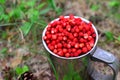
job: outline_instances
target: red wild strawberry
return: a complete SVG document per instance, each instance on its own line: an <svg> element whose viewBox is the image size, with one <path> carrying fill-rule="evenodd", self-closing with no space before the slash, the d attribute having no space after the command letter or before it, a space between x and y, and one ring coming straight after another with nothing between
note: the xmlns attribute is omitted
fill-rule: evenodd
<svg viewBox="0 0 120 80"><path fill-rule="evenodd" d="M80 48L82 48L86 45L83 43L81 43L79 44Z"/></svg>
<svg viewBox="0 0 120 80"><path fill-rule="evenodd" d="M86 53L88 51L86 47L83 47L82 50L83 53Z"/></svg>
<svg viewBox="0 0 120 80"><path fill-rule="evenodd" d="M69 51L65 48L63 48L63 53L67 53Z"/></svg>
<svg viewBox="0 0 120 80"><path fill-rule="evenodd" d="M63 40L66 41L67 39L66 35L65 37L64 35Z"/></svg>
<svg viewBox="0 0 120 80"><path fill-rule="evenodd" d="M69 44L67 44L67 48L71 48L71 45Z"/></svg>
<svg viewBox="0 0 120 80"><path fill-rule="evenodd" d="M60 20L64 20L64 16L61 15L59 18Z"/></svg>
<svg viewBox="0 0 120 80"><path fill-rule="evenodd" d="M66 28L67 31L71 31L71 26L69 25L67 25Z"/></svg>
<svg viewBox="0 0 120 80"><path fill-rule="evenodd" d="M80 54L76 52L74 54L75 58L76 57Z"/></svg>
<svg viewBox="0 0 120 80"><path fill-rule="evenodd" d="M76 43L74 47L77 48L79 48L79 43Z"/></svg>
<svg viewBox="0 0 120 80"><path fill-rule="evenodd" d="M64 41L63 45L64 43L63 47L67 48L67 45Z"/></svg>
<svg viewBox="0 0 120 80"><path fill-rule="evenodd" d="M46 40L47 40L47 36L44 36L43 39Z"/></svg>
<svg viewBox="0 0 120 80"><path fill-rule="evenodd" d="M83 43L84 41L84 39L82 38L80 38L80 42Z"/></svg>
<svg viewBox="0 0 120 80"><path fill-rule="evenodd" d="M47 38L50 39L51 39L52 35L51 34L47 34Z"/></svg>
<svg viewBox="0 0 120 80"><path fill-rule="evenodd" d="M75 44L75 42L71 42L71 46L74 46Z"/></svg>
<svg viewBox="0 0 120 80"><path fill-rule="evenodd" d="M49 32L51 31L46 31L45 35L46 33L46 35L51 33Z"/></svg>
<svg viewBox="0 0 120 80"><path fill-rule="evenodd" d="M89 31L86 33L90 36L91 35L91 31Z"/></svg>
<svg viewBox="0 0 120 80"><path fill-rule="evenodd" d="M71 33L74 33L75 31L75 29L73 27L71 30Z"/></svg>
<svg viewBox="0 0 120 80"><path fill-rule="evenodd" d="M51 45L55 45L56 43L56 41L52 41L51 44Z"/></svg>
<svg viewBox="0 0 120 80"><path fill-rule="evenodd" d="M88 39L89 41L93 39L92 36L89 36Z"/></svg>
<svg viewBox="0 0 120 80"><path fill-rule="evenodd" d="M91 50L91 47L88 43L86 46L88 50Z"/></svg>
<svg viewBox="0 0 120 80"><path fill-rule="evenodd" d="M63 28L60 27L58 28L59 32L63 32Z"/></svg>
<svg viewBox="0 0 120 80"><path fill-rule="evenodd" d="M80 32L79 35L80 36L82 37L84 35L83 32Z"/></svg>
<svg viewBox="0 0 120 80"><path fill-rule="evenodd" d="M79 49L78 49L76 53L79 55L80 55L82 51Z"/></svg>
<svg viewBox="0 0 120 80"><path fill-rule="evenodd" d="M52 34L56 33L55 32L54 28L52 28L51 31Z"/></svg>
<svg viewBox="0 0 120 80"><path fill-rule="evenodd" d="M87 39L84 39L84 43L88 42L87 41Z"/></svg>
<svg viewBox="0 0 120 80"><path fill-rule="evenodd" d="M84 35L85 40L86 39L88 38L88 34L86 32Z"/></svg>
<svg viewBox="0 0 120 80"><path fill-rule="evenodd" d="M67 53L66 52L65 57L70 57L70 55L71 54Z"/></svg>
<svg viewBox="0 0 120 80"><path fill-rule="evenodd" d="M76 50L78 49L74 48L72 50L73 53L77 51Z"/></svg>
<svg viewBox="0 0 120 80"><path fill-rule="evenodd" d="M74 37L78 37L78 33L74 33L73 35Z"/></svg>
<svg viewBox="0 0 120 80"><path fill-rule="evenodd" d="M69 55L72 57L74 57L74 54L72 53Z"/></svg>
<svg viewBox="0 0 120 80"><path fill-rule="evenodd" d="M48 45L48 47L51 51L54 50L54 46L50 45Z"/></svg>
<svg viewBox="0 0 120 80"><path fill-rule="evenodd" d="M90 31L92 32L90 33L94 33L94 29L92 27Z"/></svg>
<svg viewBox="0 0 120 80"><path fill-rule="evenodd" d="M62 44L60 43L58 43L57 46L58 48L62 48Z"/></svg>
<svg viewBox="0 0 120 80"><path fill-rule="evenodd" d="M63 51L62 50L61 48L57 48L58 53L59 51Z"/></svg>
<svg viewBox="0 0 120 80"><path fill-rule="evenodd" d="M87 31L89 31L90 27L87 25L85 25L86 32Z"/></svg>
<svg viewBox="0 0 120 80"><path fill-rule="evenodd" d="M94 34L92 34L93 37L97 37L96 36L95 32Z"/></svg>
<svg viewBox="0 0 120 80"><path fill-rule="evenodd" d="M79 30L83 30L83 26L79 26Z"/></svg>
<svg viewBox="0 0 120 80"><path fill-rule="evenodd" d="M62 26L65 27L66 25L66 23L65 22L61 22Z"/></svg>
<svg viewBox="0 0 120 80"><path fill-rule="evenodd" d="M57 53L57 49L54 49L53 51L56 55Z"/></svg>
<svg viewBox="0 0 120 80"><path fill-rule="evenodd" d="M73 14L71 14L69 15L70 19L74 19L74 18Z"/></svg>
<svg viewBox="0 0 120 80"><path fill-rule="evenodd" d="M47 27L47 31L50 31L51 29L51 27Z"/></svg>
<svg viewBox="0 0 120 80"><path fill-rule="evenodd" d="M77 26L77 28L75 28L75 30L77 33L81 31L80 30Z"/></svg>
<svg viewBox="0 0 120 80"><path fill-rule="evenodd" d="M74 36L71 34L70 33L68 37L72 40L74 39Z"/></svg>
<svg viewBox="0 0 120 80"><path fill-rule="evenodd" d="M70 54L72 50L69 48L68 51Z"/></svg>
<svg viewBox="0 0 120 80"><path fill-rule="evenodd" d="M52 39L57 39L57 35L53 34L52 37Z"/></svg>
<svg viewBox="0 0 120 80"><path fill-rule="evenodd" d="M78 39L76 38L73 39L74 42L78 42Z"/></svg>
<svg viewBox="0 0 120 80"><path fill-rule="evenodd" d="M47 26L51 28L51 24L47 24L49 25Z"/></svg>
<svg viewBox="0 0 120 80"><path fill-rule="evenodd" d="M59 47L55 44L54 47L57 48Z"/></svg>
<svg viewBox="0 0 120 80"><path fill-rule="evenodd" d="M92 26L92 22L89 22L88 25L90 28Z"/></svg>
<svg viewBox="0 0 120 80"><path fill-rule="evenodd" d="M62 40L63 39L61 35L60 37L59 35L58 40Z"/></svg>
<svg viewBox="0 0 120 80"><path fill-rule="evenodd" d="M89 43L89 44L92 48L94 45L94 41L92 39Z"/></svg>
<svg viewBox="0 0 120 80"><path fill-rule="evenodd" d="M59 56L64 56L63 52L62 51L62 50L57 53Z"/></svg>
<svg viewBox="0 0 120 80"><path fill-rule="evenodd" d="M49 42L50 44L50 40L46 40L47 45Z"/></svg>
<svg viewBox="0 0 120 80"><path fill-rule="evenodd" d="M57 23L56 22L55 20L53 24L52 22L51 25L53 27L55 27Z"/></svg>

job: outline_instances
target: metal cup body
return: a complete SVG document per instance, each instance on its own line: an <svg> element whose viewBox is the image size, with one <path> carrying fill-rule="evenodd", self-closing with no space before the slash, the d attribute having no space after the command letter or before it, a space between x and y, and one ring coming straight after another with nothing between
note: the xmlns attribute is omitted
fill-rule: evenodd
<svg viewBox="0 0 120 80"><path fill-rule="evenodd" d="M87 71L89 70L87 70L90 65L90 58L89 57L91 56L88 55L84 57L76 59L69 59L69 60L58 58L52 55L50 55L50 60L51 58L52 64L53 64L56 71L56 72L58 79L59 80L90 80L90 77ZM75 78L78 77L80 78ZM56 78L56 75L55 76Z"/></svg>
<svg viewBox="0 0 120 80"><path fill-rule="evenodd" d="M42 40L44 46L47 51L47 53L51 56L49 56L51 61L53 65L52 67L52 69L54 65L54 70L57 75L56 76L58 75L58 80L90 80L89 77L87 70L87 69L90 65L90 54L94 53L94 51L96 47L98 39L98 34L96 29L94 25L92 23L92 26L96 34L96 38L95 43L93 47L90 51L85 54L81 55L77 57L70 57L68 58L59 56L55 54L51 51L49 49L47 46L47 45L43 39ZM82 20L86 22L86 23L90 22L88 20L81 17L80 17ZM45 33L47 29L47 25L43 32L42 36L45 36ZM52 21L51 22L51 23L57 20L59 20L58 18ZM75 16L76 18L80 18L79 17ZM66 18L70 16L65 16Z"/></svg>

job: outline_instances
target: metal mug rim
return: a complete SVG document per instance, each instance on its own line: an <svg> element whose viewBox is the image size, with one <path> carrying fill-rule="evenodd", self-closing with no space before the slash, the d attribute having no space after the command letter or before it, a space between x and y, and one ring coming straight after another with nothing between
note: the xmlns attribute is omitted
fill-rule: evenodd
<svg viewBox="0 0 120 80"><path fill-rule="evenodd" d="M42 42L46 50L52 55L59 58L64 59L76 59L81 58L88 55L89 54L93 51L94 51L95 48L97 44L98 40L98 33L96 28L92 23L92 26L95 32L96 36L95 44L94 45L92 49L86 53L76 57L67 57L69 58L59 56L54 53L51 51L50 50L47 46L46 42L44 41L43 37L45 34L46 30L48 26L48 24L43 31L42 36ZM84 18L77 16L73 16L76 18L80 18L87 23L91 22L90 21ZM53 20L49 23L53 23L55 21L59 20L59 18L57 18ZM65 16L63 17L68 18L70 16Z"/></svg>

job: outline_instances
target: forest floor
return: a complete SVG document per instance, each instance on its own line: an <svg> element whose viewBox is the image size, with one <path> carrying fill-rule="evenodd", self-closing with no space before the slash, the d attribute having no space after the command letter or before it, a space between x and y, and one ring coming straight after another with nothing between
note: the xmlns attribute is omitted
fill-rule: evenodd
<svg viewBox="0 0 120 80"><path fill-rule="evenodd" d="M3 78L8 77L10 78L7 80L16 80L16 77L14 76L14 72L10 72L15 69L16 66L28 65L30 69L37 78L36 80L55 80L55 79L51 71L51 69L47 60L47 58L45 55L45 50L44 48L41 40L37 43L39 44L35 46L31 45L33 44L32 41L30 41L23 43L19 40L15 39L16 40L15 42L11 42L10 39L6 40L7 41L0 39L0 50L1 50L6 47L7 49L7 53L9 53L9 54L2 56L4 55L0 54L0 80L6 80ZM77 16L80 16L85 18L93 22L97 29L99 34L99 37L98 46L105 50L109 51L110 52L116 56L119 60L120 62L120 41L116 40L116 36L117 38L120 34L120 26L119 22L115 21L112 17L107 16L107 10L105 7L107 4L106 0L101 2L97 0L96 1L92 0L91 1L90 3L80 0L56 0L56 3L58 3L58 5L63 7L63 11L61 15L68 15L71 13ZM94 62L96 68L100 71L107 74L108 72L109 74L109 70L103 67L106 67L106 65L95 63ZM113 41L107 41L105 34L106 31L109 31L113 33L114 35L115 40ZM89 6L92 4L98 4L98 3L102 5L99 10L95 11L91 10ZM11 37L11 34L15 34L14 29L10 31L8 33ZM120 70L119 73L117 77L117 80L120 80ZM52 13L48 14L54 16L54 13L50 12ZM40 33L42 36L42 31L41 29ZM35 50L32 48L35 47ZM41 35L40 37L41 39ZM101 67L102 65L102 69ZM55 17L56 19L56 16Z"/></svg>

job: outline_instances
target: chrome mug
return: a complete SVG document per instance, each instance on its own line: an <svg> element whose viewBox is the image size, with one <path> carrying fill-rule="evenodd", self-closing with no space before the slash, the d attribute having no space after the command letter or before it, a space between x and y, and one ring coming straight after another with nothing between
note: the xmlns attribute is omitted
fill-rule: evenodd
<svg viewBox="0 0 120 80"><path fill-rule="evenodd" d="M96 34L96 38L95 43L93 47L90 51L85 54L81 55L77 57L70 57L68 58L59 56L50 51L46 44L46 43L43 38L42 39L43 44L48 54L50 54L49 56L52 63L52 67L54 71L56 78L56 80L116 80L116 77L118 73L120 64L118 59L112 54L111 53L104 50L98 47L97 48L98 37L98 33L94 25L92 23L92 26ZM113 74L111 75L105 75L97 71L92 64L92 61L97 61L102 62L106 64L113 70ZM81 17L75 16L75 18L80 18L87 23L90 22L86 19ZM42 38L44 35L45 37L45 33L48 26L46 26L46 27L43 31ZM58 18L52 21L51 22L52 24L55 20L56 21L60 19ZM67 18L70 16L65 16L65 18ZM78 78L75 77L77 76ZM78 75L79 73L79 77Z"/></svg>

